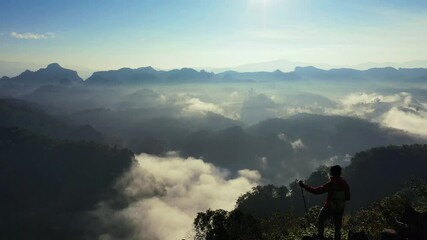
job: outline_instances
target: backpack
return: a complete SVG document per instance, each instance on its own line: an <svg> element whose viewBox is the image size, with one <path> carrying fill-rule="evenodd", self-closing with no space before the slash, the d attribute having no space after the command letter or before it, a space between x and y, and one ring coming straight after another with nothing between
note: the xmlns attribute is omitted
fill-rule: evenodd
<svg viewBox="0 0 427 240"><path fill-rule="evenodd" d="M341 190L334 190L331 197L330 208L333 212L340 213L344 211L346 200L346 196L345 191Z"/></svg>

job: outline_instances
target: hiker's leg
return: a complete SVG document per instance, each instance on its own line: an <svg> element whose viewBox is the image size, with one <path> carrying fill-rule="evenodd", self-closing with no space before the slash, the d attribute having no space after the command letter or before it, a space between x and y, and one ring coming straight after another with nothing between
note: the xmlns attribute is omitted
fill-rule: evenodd
<svg viewBox="0 0 427 240"><path fill-rule="evenodd" d="M335 229L334 234L334 240L341 240L341 232L342 222L343 214L334 214L333 216L333 220Z"/></svg>
<svg viewBox="0 0 427 240"><path fill-rule="evenodd" d="M329 210L323 207L322 207L318 216L318 236L320 237L324 237L324 224L327 219L330 215Z"/></svg>

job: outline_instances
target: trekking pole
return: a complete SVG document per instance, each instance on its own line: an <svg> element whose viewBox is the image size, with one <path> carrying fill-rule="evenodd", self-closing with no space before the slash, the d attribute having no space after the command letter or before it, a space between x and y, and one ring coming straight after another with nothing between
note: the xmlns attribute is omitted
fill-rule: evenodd
<svg viewBox="0 0 427 240"><path fill-rule="evenodd" d="M303 189L303 188L300 184L302 198L303 198L304 205L306 213L305 216L307 223L302 225L306 230L308 230L310 226L310 222L309 215L308 211L305 197Z"/></svg>
<svg viewBox="0 0 427 240"><path fill-rule="evenodd" d="M308 218L308 212L305 198L303 189L300 185L303 200L306 213L306 214Z"/></svg>

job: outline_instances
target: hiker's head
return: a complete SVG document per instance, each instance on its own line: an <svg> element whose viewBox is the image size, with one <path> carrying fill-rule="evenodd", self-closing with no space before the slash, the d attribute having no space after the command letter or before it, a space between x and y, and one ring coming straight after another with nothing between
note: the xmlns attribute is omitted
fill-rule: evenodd
<svg viewBox="0 0 427 240"><path fill-rule="evenodd" d="M342 171L341 167L339 165L335 165L330 168L330 172L331 176L340 176Z"/></svg>

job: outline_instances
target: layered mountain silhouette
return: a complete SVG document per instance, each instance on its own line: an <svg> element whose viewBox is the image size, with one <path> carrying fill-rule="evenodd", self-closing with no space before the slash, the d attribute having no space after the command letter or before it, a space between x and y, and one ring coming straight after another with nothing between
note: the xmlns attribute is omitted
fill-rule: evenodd
<svg viewBox="0 0 427 240"><path fill-rule="evenodd" d="M214 113L198 116L178 117L173 108L156 107L156 101L144 108L123 107L119 110L101 108L89 109L61 116L69 121L62 120L48 114L37 105L19 100L3 99L0 103L0 126L25 128L37 133L61 139L81 140L112 143L127 147L136 153L164 154L169 151L178 150L184 156L199 157L216 165L233 170L245 168L256 169L273 182L285 182L297 172L308 173L310 166L321 164L327 161L343 161L347 156L368 148L392 144L404 144L425 143L425 140L409 135L402 131L384 128L377 124L360 119L340 116L327 116L308 114L301 114L285 119L268 119L250 127L244 127L241 122ZM125 106L133 106L132 102L134 97L151 99L157 95L146 88L128 96ZM276 178L277 175L288 179ZM286 167L293 166L293 170Z"/></svg>
<svg viewBox="0 0 427 240"><path fill-rule="evenodd" d="M78 75L76 71L63 68L57 63L53 63L44 68L40 69L34 72L33 71L27 70L15 77L10 78L6 77L1 78L1 81L17 83L24 84L72 84L81 83L83 80Z"/></svg>
<svg viewBox="0 0 427 240"><path fill-rule="evenodd" d="M151 67L143 67L134 69L128 68L122 68L118 70L101 71L93 73L93 75L84 81L78 75L76 71L65 69L55 62L35 72L27 70L14 78L2 77L0 80L0 94L3 95L9 91L20 93L24 87L33 89L45 85L55 85L68 86L81 84L91 86L104 86L131 85L149 83L176 83L195 82L200 83L214 81L212 82L255 81L279 81L324 80L337 81L341 80L370 81L427 81L427 69L423 68L394 68L390 67L380 68L373 68L366 70L358 70L347 68L324 70L312 66L306 67L296 67L292 72L283 72L279 70L271 72L244 72L228 71L216 74L211 72L207 72L203 70L199 71L189 68L176 69L168 71L158 70Z"/></svg>
<svg viewBox="0 0 427 240"><path fill-rule="evenodd" d="M27 70L15 77L10 78L8 77L2 77L0 80L0 95L7 96L15 96L24 94L37 88L42 86L49 85L55 85L68 86L77 85L83 83L83 79L79 77L76 71L63 68L57 63L52 63L46 67L33 72L34 71Z"/></svg>
<svg viewBox="0 0 427 240"><path fill-rule="evenodd" d="M209 73L203 70L199 71L189 68L178 69L167 71L158 71L151 67L144 67L135 69L125 68L117 70L104 71L96 72L84 82L90 85L126 85L139 84L149 82L167 82L176 83L176 81L183 82L193 81L199 82L208 80L213 79L215 75L213 73Z"/></svg>
<svg viewBox="0 0 427 240"><path fill-rule="evenodd" d="M279 70L271 72L244 72L228 71L216 74L207 72L203 70L199 71L189 68L178 69L169 71L157 71L151 67L147 67L135 69L125 68L110 71L96 72L84 82L93 85L100 84L111 85L138 84L148 82L166 82L170 83L185 82L205 82L210 80L219 82L248 81L280 81L313 80L350 80L371 81L375 80L382 81L394 81L398 80L407 81L420 81L427 80L427 69L422 68L410 69L402 68L396 69L391 67L381 68L374 68L366 70L358 70L345 68L337 69L325 70L310 66L311 67L296 67L294 71L288 72L283 72Z"/></svg>
<svg viewBox="0 0 427 240"><path fill-rule="evenodd" d="M71 124L66 121L50 115L43 110L36 104L20 100L12 99L0 99L0 126L11 128L11 127L27 129L35 133L40 134L59 139L93 141L100 142L104 142L105 138L102 134L89 125L82 125L78 126Z"/></svg>
<svg viewBox="0 0 427 240"><path fill-rule="evenodd" d="M133 163L133 152L164 155L171 151L178 151L181 157L196 157L222 168L230 169L230 176L241 169L257 169L268 183L281 184L289 182L298 177L307 176L320 165L342 164L349 165L344 171L355 193L352 209L363 207L402 188L404 181L412 175L426 179L426 145L420 145L368 149L392 144L397 145L427 143L424 139L362 119L340 116L327 116L312 114L300 114L284 119L276 118L265 120L259 116L275 117L265 109L274 108L276 103L266 95L257 94L242 102L241 119L249 119L253 126L245 126L242 122L211 111L217 105L202 101L204 96L188 94L181 98L176 97L166 98L161 93L145 88L144 84L163 83L167 84L186 83L305 81L385 81L414 82L427 80L427 69L374 68L364 71L349 69L324 70L313 67L297 67L293 72L238 72L230 71L217 74L186 68L168 71L160 71L150 67L134 69L124 68L117 70L97 72L85 81L74 71L62 68L59 64L52 64L35 72L27 71L13 78L4 77L0 79L0 96L17 96L21 100L0 98L0 191L0 208L3 216L0 220L0 239L94 239L91 235L96 227L89 217L92 210L101 203L118 198L113 204L119 209L124 207L113 184ZM290 106L308 105L316 103L332 108L338 103L313 93L297 93L288 101ZM287 189L281 188L277 195L273 187L269 187L272 196L281 196L287 201L285 207L303 212L300 195L287 194ZM413 100L405 107L405 111L415 114L421 109L424 113L423 103ZM320 170L310 175L309 182L322 183L326 175ZM294 193L300 190L295 182L288 188ZM310 196L306 198L310 204L320 202L315 198ZM127 228L119 226L125 240ZM425 96L425 90L417 90L417 96ZM257 209L269 209L256 204ZM116 145L132 149L118 149ZM116 144L113 148L104 143ZM141 84L143 88L132 88ZM388 89L392 93L398 90ZM276 205L265 202L269 206Z"/></svg>
<svg viewBox="0 0 427 240"><path fill-rule="evenodd" d="M264 71L258 72L246 72L228 71L217 74L216 76L220 79L228 81L238 80L259 81L269 81L292 80L301 80L301 77L296 74L295 71L286 73L279 70L275 70L277 71L269 72Z"/></svg>
<svg viewBox="0 0 427 240"><path fill-rule="evenodd" d="M305 173L310 168L310 164L321 164L334 163L345 164L345 154L350 156L358 152L369 148L393 144L395 145L425 143L425 140L409 136L402 131L384 128L374 123L355 118L339 116L326 116L307 114L300 114L286 119L269 119L247 128L233 127L217 131L198 131L193 133L176 143L175 149L180 149L182 156L196 156L222 167L235 170L246 167L259 170L265 178L269 178L274 182L285 182L290 179L284 179L280 177L291 176L296 177L294 172Z"/></svg>

